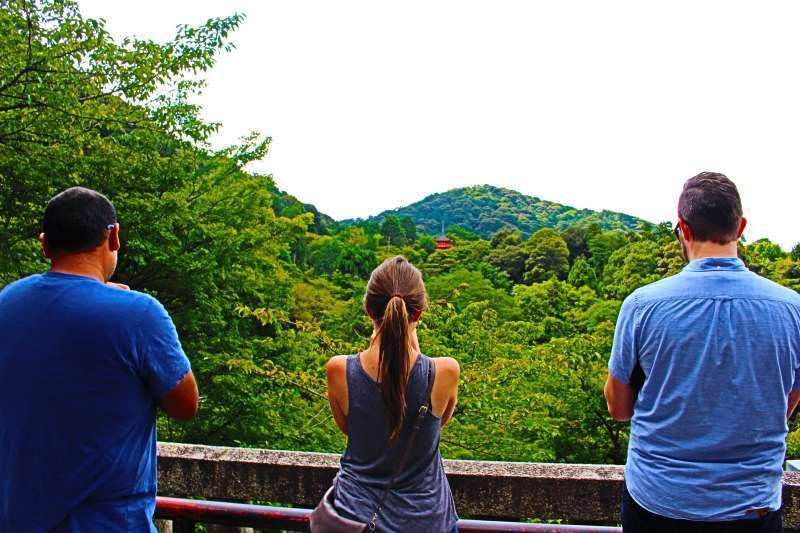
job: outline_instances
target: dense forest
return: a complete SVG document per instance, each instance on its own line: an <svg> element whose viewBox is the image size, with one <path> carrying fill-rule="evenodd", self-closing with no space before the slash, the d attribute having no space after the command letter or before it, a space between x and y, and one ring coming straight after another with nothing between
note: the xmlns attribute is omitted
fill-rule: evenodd
<svg viewBox="0 0 800 533"><path fill-rule="evenodd" d="M498 231L509 228L516 229L526 238L540 229L547 227L563 230L572 225L596 223L604 230L617 229L630 230L651 224L632 216L610 211L598 212L586 209L579 209L525 195L512 190L485 185L457 189L431 195L416 203L371 217L368 221L381 223L388 217L393 215L399 218L410 217L422 231L429 233L439 232L441 224L460 227L488 240Z"/></svg>
<svg viewBox="0 0 800 533"><path fill-rule="evenodd" d="M68 0L8 1L0 12L0 284L47 269L36 242L44 205L57 191L77 183L100 190L116 203L124 242L116 279L158 297L172 314L199 382L203 402L198 418L187 425L159 419L160 439L297 450L341 451L345 443L330 417L325 394L323 364L332 355L365 348L372 330L360 307L368 273L384 258L402 253L422 269L431 301L419 328L421 347L430 356L453 356L461 362L463 376L456 418L443 432L442 447L447 457L523 461L624 462L628 426L609 419L601 392L619 302L636 288L679 271L684 266L669 224L651 225L623 215L581 212L552 204L522 205L519 193L481 186L453 193L482 201L438 203L436 210L389 213L372 220L337 223L306 204L278 190L271 176L255 175L243 169L248 162L266 157L271 139L255 133L233 146L214 151L207 141L219 125L202 121L190 97L203 88L198 76L233 46L229 38L243 16L213 19L198 27L180 26L173 41L162 43L132 39L114 42L101 21L82 18L76 3ZM788 252L767 240L741 244L741 254L751 269L800 292L800 245ZM444 217L455 246L437 251L434 238ZM798 433L790 435L790 454L800 453Z"/></svg>

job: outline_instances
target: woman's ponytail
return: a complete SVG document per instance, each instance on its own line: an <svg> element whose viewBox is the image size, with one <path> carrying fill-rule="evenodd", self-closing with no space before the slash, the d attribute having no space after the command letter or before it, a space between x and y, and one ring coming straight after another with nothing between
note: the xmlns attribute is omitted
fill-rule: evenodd
<svg viewBox="0 0 800 533"><path fill-rule="evenodd" d="M393 295L386 306L378 331L380 339L379 364L379 387L389 422L390 440L394 443L398 438L404 419L406 404L406 382L409 371L410 350L410 338L409 316L405 301L398 295Z"/></svg>
<svg viewBox="0 0 800 533"><path fill-rule="evenodd" d="M392 443L396 442L402 428L406 407L406 386L411 364L412 334L411 327L413 322L417 321L428 304L421 272L400 255L386 260L372 272L364 299L364 309L375 322L379 341L379 358L378 377L379 387L389 425L389 433Z"/></svg>

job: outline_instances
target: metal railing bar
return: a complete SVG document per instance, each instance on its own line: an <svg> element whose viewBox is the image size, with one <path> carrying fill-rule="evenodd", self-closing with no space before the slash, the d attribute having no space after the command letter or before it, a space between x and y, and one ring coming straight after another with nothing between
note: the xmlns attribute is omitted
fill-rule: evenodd
<svg viewBox="0 0 800 533"><path fill-rule="evenodd" d="M214 501L196 500L167 497L157 497L156 518L163 519L246 527L254 527L276 529L283 529L291 531L309 531L309 523L310 509L289 508ZM483 520L460 520L458 524L459 531L467 533L490 532L553 533L620 533L622 529L614 527L510 522Z"/></svg>

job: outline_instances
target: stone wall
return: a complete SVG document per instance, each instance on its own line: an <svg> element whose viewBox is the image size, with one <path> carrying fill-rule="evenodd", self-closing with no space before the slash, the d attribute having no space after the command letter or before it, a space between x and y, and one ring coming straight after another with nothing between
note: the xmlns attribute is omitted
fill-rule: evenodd
<svg viewBox="0 0 800 533"><path fill-rule="evenodd" d="M618 523L622 483L622 467L601 465L522 463L444 460L445 467L460 516L500 519L536 518L543 519L562 519L569 523ZM332 454L158 443L159 494L167 496L224 500L255 501L289 504L299 507L314 507L338 470L339 456ZM784 476L784 513L787 530L800 529L800 472L786 472Z"/></svg>

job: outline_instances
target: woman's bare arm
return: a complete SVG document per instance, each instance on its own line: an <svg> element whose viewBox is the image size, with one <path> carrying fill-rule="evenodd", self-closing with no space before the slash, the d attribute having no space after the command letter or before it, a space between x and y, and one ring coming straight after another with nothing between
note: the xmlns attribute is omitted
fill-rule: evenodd
<svg viewBox="0 0 800 533"><path fill-rule="evenodd" d="M442 426L446 425L452 418L457 404L458 384L460 373L460 367L457 361L452 358L438 358L435 360L436 368L436 379L432 396L432 410L435 415L441 416L442 422Z"/></svg>
<svg viewBox="0 0 800 533"><path fill-rule="evenodd" d="M328 389L328 399L333 416L336 423L340 430L346 435L347 433L347 423L348 403L346 373L347 356L335 356L329 360L326 366Z"/></svg>

